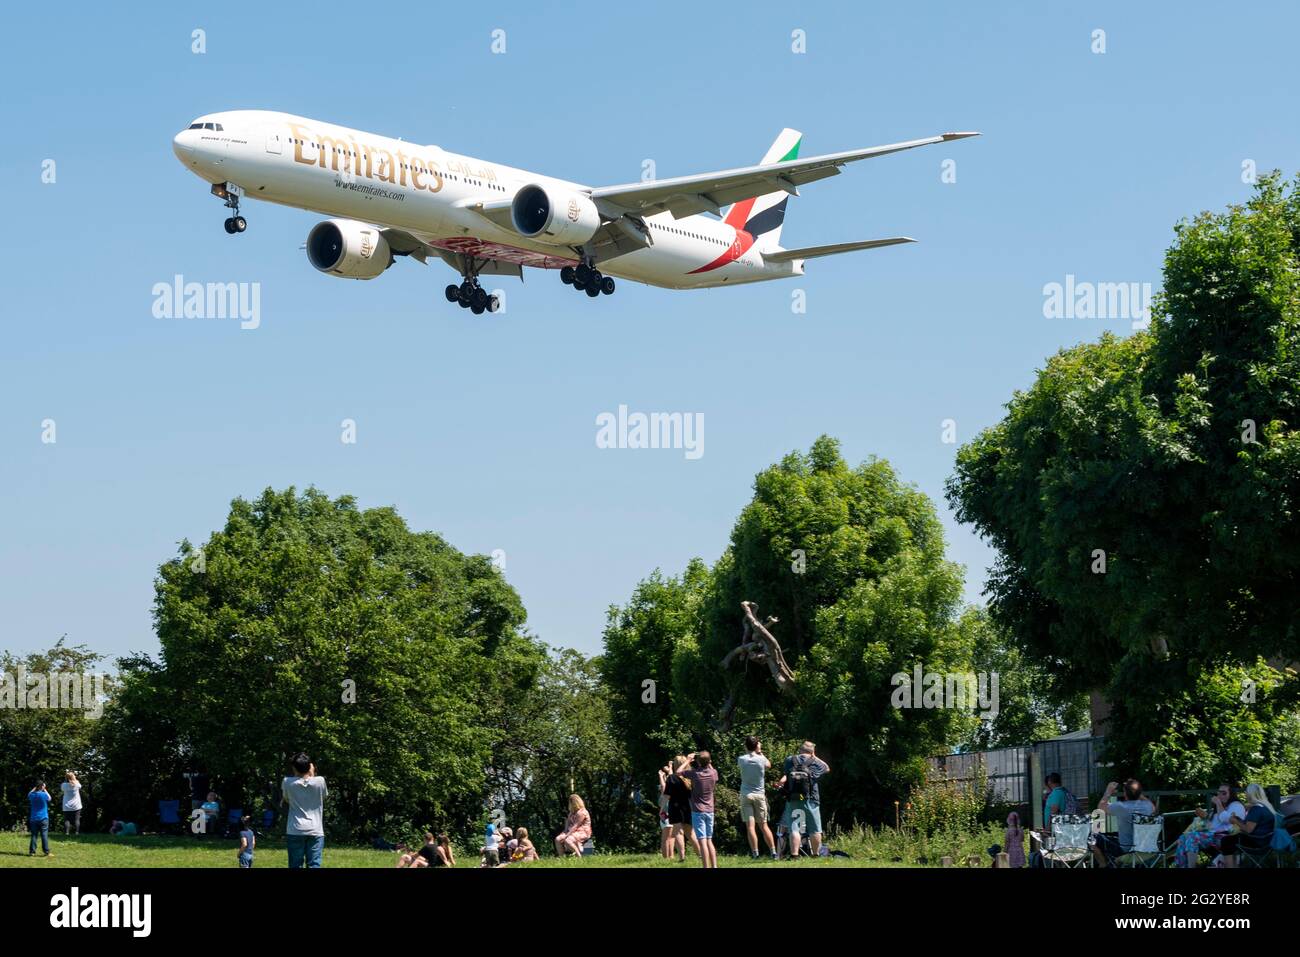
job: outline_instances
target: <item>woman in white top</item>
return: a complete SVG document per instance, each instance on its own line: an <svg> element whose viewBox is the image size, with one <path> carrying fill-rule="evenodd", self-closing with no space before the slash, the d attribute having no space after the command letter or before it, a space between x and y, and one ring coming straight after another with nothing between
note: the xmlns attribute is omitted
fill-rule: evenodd
<svg viewBox="0 0 1300 957"><path fill-rule="evenodd" d="M74 771L68 770L66 774L66 780L61 784L62 798L62 809L64 817L65 834L79 834L82 803L80 791L82 787Z"/></svg>
<svg viewBox="0 0 1300 957"><path fill-rule="evenodd" d="M1245 817L1245 807L1233 797L1233 789L1227 784L1221 784L1212 799L1212 809L1199 808L1195 811L1196 817L1205 820L1205 829L1189 829L1177 840L1176 865L1180 867L1195 868L1200 851L1205 848L1217 852L1222 838L1233 831L1232 816Z"/></svg>

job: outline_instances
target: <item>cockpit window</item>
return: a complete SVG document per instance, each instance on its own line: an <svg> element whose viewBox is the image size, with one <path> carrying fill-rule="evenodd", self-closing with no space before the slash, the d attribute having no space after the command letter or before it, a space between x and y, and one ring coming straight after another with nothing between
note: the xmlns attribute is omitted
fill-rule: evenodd
<svg viewBox="0 0 1300 957"><path fill-rule="evenodd" d="M213 126L214 131L223 131L223 126L219 123L214 123Z"/></svg>
<svg viewBox="0 0 1300 957"><path fill-rule="evenodd" d="M221 123L205 122L194 122L187 128L190 130L208 130L218 132L223 131L223 127Z"/></svg>
<svg viewBox="0 0 1300 957"><path fill-rule="evenodd" d="M202 129L204 128L204 124L200 123L192 123L188 128L189 130Z"/></svg>

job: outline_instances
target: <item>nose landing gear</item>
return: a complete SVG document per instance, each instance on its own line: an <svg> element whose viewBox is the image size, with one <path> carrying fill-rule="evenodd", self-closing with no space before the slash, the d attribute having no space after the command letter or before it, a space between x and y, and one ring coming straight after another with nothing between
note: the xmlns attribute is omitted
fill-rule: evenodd
<svg viewBox="0 0 1300 957"><path fill-rule="evenodd" d="M247 221L239 213L239 198L243 191L240 187L232 183L214 184L211 188L211 192L216 196L224 200L224 205L233 212L224 222L225 231L229 234L243 233L247 228Z"/></svg>

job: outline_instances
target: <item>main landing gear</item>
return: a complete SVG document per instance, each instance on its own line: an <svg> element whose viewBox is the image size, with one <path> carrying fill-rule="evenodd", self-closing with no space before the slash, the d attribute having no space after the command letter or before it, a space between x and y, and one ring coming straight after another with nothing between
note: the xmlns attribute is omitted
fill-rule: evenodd
<svg viewBox="0 0 1300 957"><path fill-rule="evenodd" d="M465 278L460 285L451 284L446 287L445 294L447 301L457 303L464 308L468 308L476 315L480 315L485 312L496 313L500 307L499 298L486 292L479 284L476 276L470 276Z"/></svg>
<svg viewBox="0 0 1300 957"><path fill-rule="evenodd" d="M562 281L580 291L585 291L589 297L595 298L602 294L612 295L615 290L615 280L611 277L605 276L592 265L585 261L576 266L564 266L560 271L560 277Z"/></svg>
<svg viewBox="0 0 1300 957"><path fill-rule="evenodd" d="M247 228L247 221L239 213L239 197L242 191L239 187L231 183L212 185L212 193L223 200L226 207L232 211L232 215L224 221L225 231L229 234L243 233Z"/></svg>

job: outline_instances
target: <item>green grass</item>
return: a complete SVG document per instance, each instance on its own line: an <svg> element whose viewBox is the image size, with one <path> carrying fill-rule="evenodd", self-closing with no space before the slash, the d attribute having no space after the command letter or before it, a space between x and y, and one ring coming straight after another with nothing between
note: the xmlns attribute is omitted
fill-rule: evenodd
<svg viewBox="0 0 1300 957"><path fill-rule="evenodd" d="M87 834L70 837L51 833L51 858L43 858L38 848L37 857L29 857L27 832L4 832L0 834L0 867L129 868L236 868L236 840L148 835L121 838L103 834ZM922 867L882 835L895 832L859 832L842 835L833 845L854 855L850 858L824 858L774 863L765 858L754 862L744 855L719 854L719 867ZM690 855L685 863L669 861L653 854L599 854L583 859L559 859L549 854L524 866L528 869L565 868L699 868L698 859ZM397 854L363 848L326 845L323 861L325 868L394 868ZM258 843L255 861L256 868L286 868L287 854L282 838L263 838ZM458 867L477 867L479 855L457 852ZM971 837L973 847L983 837ZM928 864L937 867L937 858Z"/></svg>

